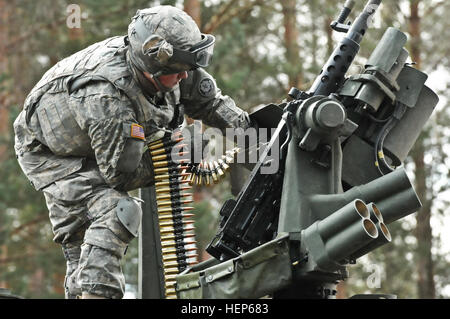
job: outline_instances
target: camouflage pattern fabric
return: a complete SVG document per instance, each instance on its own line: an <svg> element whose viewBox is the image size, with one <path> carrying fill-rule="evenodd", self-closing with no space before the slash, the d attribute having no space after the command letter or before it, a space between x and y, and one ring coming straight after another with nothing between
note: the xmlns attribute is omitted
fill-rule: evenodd
<svg viewBox="0 0 450 319"><path fill-rule="evenodd" d="M129 197L127 191L150 185L154 182L151 160L148 152L139 155L136 169L129 171L121 168L120 161L124 156L136 158L135 147L132 155L127 154L130 139L136 145L144 145L162 131L169 131L178 125L183 118L183 110L191 116L217 128L238 127L247 128L250 124L247 114L236 106L232 99L222 95L211 76L204 70L191 71L186 82L175 86L171 92L161 94L151 90L138 77L128 61L128 50L123 37L114 37L95 44L61 61L49 70L28 95L23 110L14 123L15 137L15 149L20 166L34 187L44 193L54 234L54 241L62 245L67 264L65 285L67 298L79 295L81 291L110 298L122 298L124 291L124 279L120 266L120 262L127 244L134 238L118 220L115 210L118 200ZM134 135L129 128L137 125L143 128L143 135Z"/></svg>
<svg viewBox="0 0 450 319"><path fill-rule="evenodd" d="M115 190L107 186L94 162L90 161L83 169L51 184L43 189L54 234L54 241L62 245L67 262L65 286L67 298L82 294L80 290L110 298L122 298L124 290L125 281L121 270L120 262L127 245L134 236L118 220L115 210L118 201L123 198L130 198L126 192Z"/></svg>

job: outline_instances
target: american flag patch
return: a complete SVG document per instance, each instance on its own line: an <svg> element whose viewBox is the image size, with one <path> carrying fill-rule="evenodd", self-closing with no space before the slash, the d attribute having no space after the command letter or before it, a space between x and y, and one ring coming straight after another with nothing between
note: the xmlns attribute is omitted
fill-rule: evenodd
<svg viewBox="0 0 450 319"><path fill-rule="evenodd" d="M131 137L138 138L144 140L145 140L145 136L143 127L137 124L133 124L135 123L131 124Z"/></svg>

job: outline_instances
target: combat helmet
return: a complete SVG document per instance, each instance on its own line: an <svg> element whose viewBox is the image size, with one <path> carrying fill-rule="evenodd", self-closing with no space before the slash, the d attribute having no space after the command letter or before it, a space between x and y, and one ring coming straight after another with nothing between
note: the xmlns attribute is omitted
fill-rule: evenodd
<svg viewBox="0 0 450 319"><path fill-rule="evenodd" d="M155 80L161 75L172 74L208 66L212 56L215 40L214 36L201 33L194 20L185 12L175 7L166 5L162 5L137 11L128 28L128 39L130 58L134 66L142 72L149 72Z"/></svg>

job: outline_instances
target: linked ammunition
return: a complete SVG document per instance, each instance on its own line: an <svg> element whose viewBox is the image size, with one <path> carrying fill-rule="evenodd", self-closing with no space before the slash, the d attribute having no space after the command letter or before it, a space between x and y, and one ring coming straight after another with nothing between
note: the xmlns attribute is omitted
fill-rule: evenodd
<svg viewBox="0 0 450 319"><path fill-rule="evenodd" d="M166 285L166 294L170 296L171 295L176 295L175 285L176 281L177 280L171 280L169 281L170 285Z"/></svg>
<svg viewBox="0 0 450 319"><path fill-rule="evenodd" d="M196 221L190 220L170 220L168 221L160 221L159 225L160 227L171 226L177 227L178 226L192 224Z"/></svg>
<svg viewBox="0 0 450 319"><path fill-rule="evenodd" d="M179 248L171 247L164 247L166 248L162 248L162 254L177 253L185 253L191 251L195 251L198 249L195 247L177 247Z"/></svg>
<svg viewBox="0 0 450 319"><path fill-rule="evenodd" d="M171 138L167 137L152 143L148 146L150 150L153 163L155 178L155 188L157 196L157 206L161 239L162 255L166 286L165 289L166 298L171 299L176 299L176 292L174 288L175 280L175 276L186 268L186 266L196 264L198 255L196 253L194 234L189 232L194 230L194 221L190 219L194 214L186 212L194 209L191 207L183 207L183 205L193 203L192 194L182 192L192 188L182 184L189 183L192 174L192 169L199 168L190 163L186 164L187 159L177 160L173 159L173 146L179 149L178 155L181 157L190 154L180 150L187 144L176 144L183 140L183 138L175 138L173 134Z"/></svg>
<svg viewBox="0 0 450 319"><path fill-rule="evenodd" d="M201 185L202 183L203 178L202 173L202 163L200 163L198 167L197 174L196 172L197 178L196 183L197 185Z"/></svg>
<svg viewBox="0 0 450 319"><path fill-rule="evenodd" d="M162 248L167 249L174 249L177 251L175 252L167 252L163 253L163 255L176 254L184 253L183 249L184 249L192 244L191 243L166 243ZM196 243L192 243L193 244L195 244ZM195 248L194 246L193 248Z"/></svg>
<svg viewBox="0 0 450 319"><path fill-rule="evenodd" d="M181 253L179 254L175 254L167 255L163 256L163 260L166 261L181 260L189 258L197 258L198 256L199 255L195 253L195 254L186 255L186 254Z"/></svg>
<svg viewBox="0 0 450 319"><path fill-rule="evenodd" d="M196 251L190 251L188 252L166 252L163 254L163 258L170 259L174 259L172 258L176 257L176 259L190 259L192 260L198 257ZM190 244L191 243L187 243L186 246ZM176 248L183 247L184 246L180 246ZM166 248L171 248L169 247L163 247Z"/></svg>
<svg viewBox="0 0 450 319"><path fill-rule="evenodd" d="M212 179L214 183L218 183L218 179L216 174L217 174L213 164L214 163L210 162L208 164L208 168L211 174Z"/></svg>
<svg viewBox="0 0 450 319"><path fill-rule="evenodd" d="M166 292L167 296L168 297L175 297L174 299L176 299L176 291L175 288L169 288L169 290L168 288Z"/></svg>
<svg viewBox="0 0 450 319"><path fill-rule="evenodd" d="M194 233L182 233L180 234L169 234L162 236L161 237L161 241L173 240L176 241L180 239L196 237Z"/></svg>
<svg viewBox="0 0 450 319"><path fill-rule="evenodd" d="M177 261L163 262L163 265L169 267L174 266L181 267L179 266L184 267L193 265L197 264L196 263L192 261L188 261L180 260L182 261Z"/></svg>
<svg viewBox="0 0 450 319"><path fill-rule="evenodd" d="M193 186L191 185L195 185L197 179L197 175L193 172L190 174L189 185Z"/></svg>
<svg viewBox="0 0 450 319"><path fill-rule="evenodd" d="M160 234L178 234L182 233L186 231L195 230L195 229L194 225L187 225L183 227L161 227L160 230Z"/></svg>
<svg viewBox="0 0 450 319"><path fill-rule="evenodd" d="M189 211L194 209L194 207L183 207L175 208L168 207L164 208L158 209L158 213L160 214L165 213L175 213L180 212Z"/></svg>
<svg viewBox="0 0 450 319"><path fill-rule="evenodd" d="M193 203L193 200L191 199L186 199L182 200L178 199L172 199L174 200L164 201L157 201L157 206L160 207L170 207L174 208L182 206L181 205Z"/></svg>
<svg viewBox="0 0 450 319"><path fill-rule="evenodd" d="M158 155L152 156L152 161L154 162L170 160L172 159L172 153L165 153L161 155ZM178 154L180 157L189 154L189 152L179 152ZM181 160L188 161L188 159L184 158Z"/></svg>
<svg viewBox="0 0 450 319"><path fill-rule="evenodd" d="M188 160L184 159L179 159L181 160L173 161L173 160L155 161L153 162L153 166L154 168L173 167L178 167L178 165L182 164Z"/></svg>
<svg viewBox="0 0 450 319"><path fill-rule="evenodd" d="M165 278L165 284L166 288L174 287L176 282L176 276L178 275L168 275L164 276Z"/></svg>
<svg viewBox="0 0 450 319"><path fill-rule="evenodd" d="M163 265L165 266L169 266L167 267L164 267L164 273L165 275L178 274L179 272L178 265L176 265L178 267L173 267L174 265L165 265L163 261ZM168 267L170 266L172 266L172 267Z"/></svg>
<svg viewBox="0 0 450 319"><path fill-rule="evenodd" d="M183 137L179 137L180 134L174 135L173 134L170 136L166 136L160 139L153 141L148 144L150 146L156 145L162 143L168 143L176 141L180 139L182 140L185 138Z"/></svg>
<svg viewBox="0 0 450 319"><path fill-rule="evenodd" d="M176 139L178 140L173 140L167 141L169 140L163 141L159 141L153 143L155 144L149 144L148 147L150 151L156 150L164 148L170 148L183 140L184 139Z"/></svg>
<svg viewBox="0 0 450 319"><path fill-rule="evenodd" d="M181 213L177 214L162 214L158 216L159 220L164 220L178 218L190 218L194 216L194 214L186 213Z"/></svg>
<svg viewBox="0 0 450 319"><path fill-rule="evenodd" d="M173 194L179 192L181 192L186 190L190 190L193 189L189 186L181 186L175 185L171 187L162 187L164 188L159 187L155 189L156 193L159 194Z"/></svg>
<svg viewBox="0 0 450 319"><path fill-rule="evenodd" d="M176 248L185 246L186 245L197 244L197 241L195 240L187 241L183 240L179 240L177 241L164 241L161 246L165 248L174 247Z"/></svg>
<svg viewBox="0 0 450 319"><path fill-rule="evenodd" d="M211 178L212 174L210 169L209 168L208 164L205 160L204 165L204 179L207 186L211 185Z"/></svg>
<svg viewBox="0 0 450 319"><path fill-rule="evenodd" d="M234 160L234 158L226 155L224 155L223 154L222 159L226 164L229 164L233 162Z"/></svg>
<svg viewBox="0 0 450 319"><path fill-rule="evenodd" d="M165 193L157 195L156 200L174 200L192 196L192 193L184 193L175 192L171 193L168 193L170 194Z"/></svg>
<svg viewBox="0 0 450 319"><path fill-rule="evenodd" d="M225 163L222 159L218 159L218 162L221 168L226 171L229 167L229 165Z"/></svg>
<svg viewBox="0 0 450 319"><path fill-rule="evenodd" d="M218 176L221 177L225 174L224 173L221 168L221 167L218 163L217 161L212 162L214 163L214 167L216 172L217 172Z"/></svg>
<svg viewBox="0 0 450 319"><path fill-rule="evenodd" d="M165 287L170 289L170 287L174 287L176 283L176 280L174 279L167 279L169 280L165 282Z"/></svg>
<svg viewBox="0 0 450 319"><path fill-rule="evenodd" d="M166 186L173 187L177 185L188 183L188 181L184 180L180 180L174 179L176 180L171 179L173 180L157 182L155 183L155 187L157 187L157 188Z"/></svg>
<svg viewBox="0 0 450 319"><path fill-rule="evenodd" d="M164 180L168 180L177 178L185 176L189 176L191 174L186 173L182 173L180 174L172 174L156 175L154 176L155 180L159 181Z"/></svg>
<svg viewBox="0 0 450 319"><path fill-rule="evenodd" d="M177 148L180 149L187 146L187 144L177 144L171 147L164 147L157 149L155 149L152 151L150 153L152 157L158 155L171 153L175 147L176 150Z"/></svg>
<svg viewBox="0 0 450 319"><path fill-rule="evenodd" d="M180 170L186 167L182 166L178 166L179 164L174 165L176 166L172 166L156 168L154 170L155 175L168 174L174 174L179 173Z"/></svg>
<svg viewBox="0 0 450 319"><path fill-rule="evenodd" d="M197 242L194 238L190 237L192 238L184 238L176 240L167 240L163 241L164 243L163 247L172 247L177 246L175 247L192 244L196 244Z"/></svg>

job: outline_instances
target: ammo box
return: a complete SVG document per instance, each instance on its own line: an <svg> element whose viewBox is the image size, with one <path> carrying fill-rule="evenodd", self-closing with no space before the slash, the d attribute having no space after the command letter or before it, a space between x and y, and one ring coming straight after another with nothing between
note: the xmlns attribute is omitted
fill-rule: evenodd
<svg viewBox="0 0 450 319"><path fill-rule="evenodd" d="M176 285L177 295L179 299L250 299L259 298L269 294L274 291L285 287L291 283L292 275L291 263L289 253L289 235L286 233L281 233L273 240L230 260L220 263L215 259L210 259L191 268L176 277Z"/></svg>

